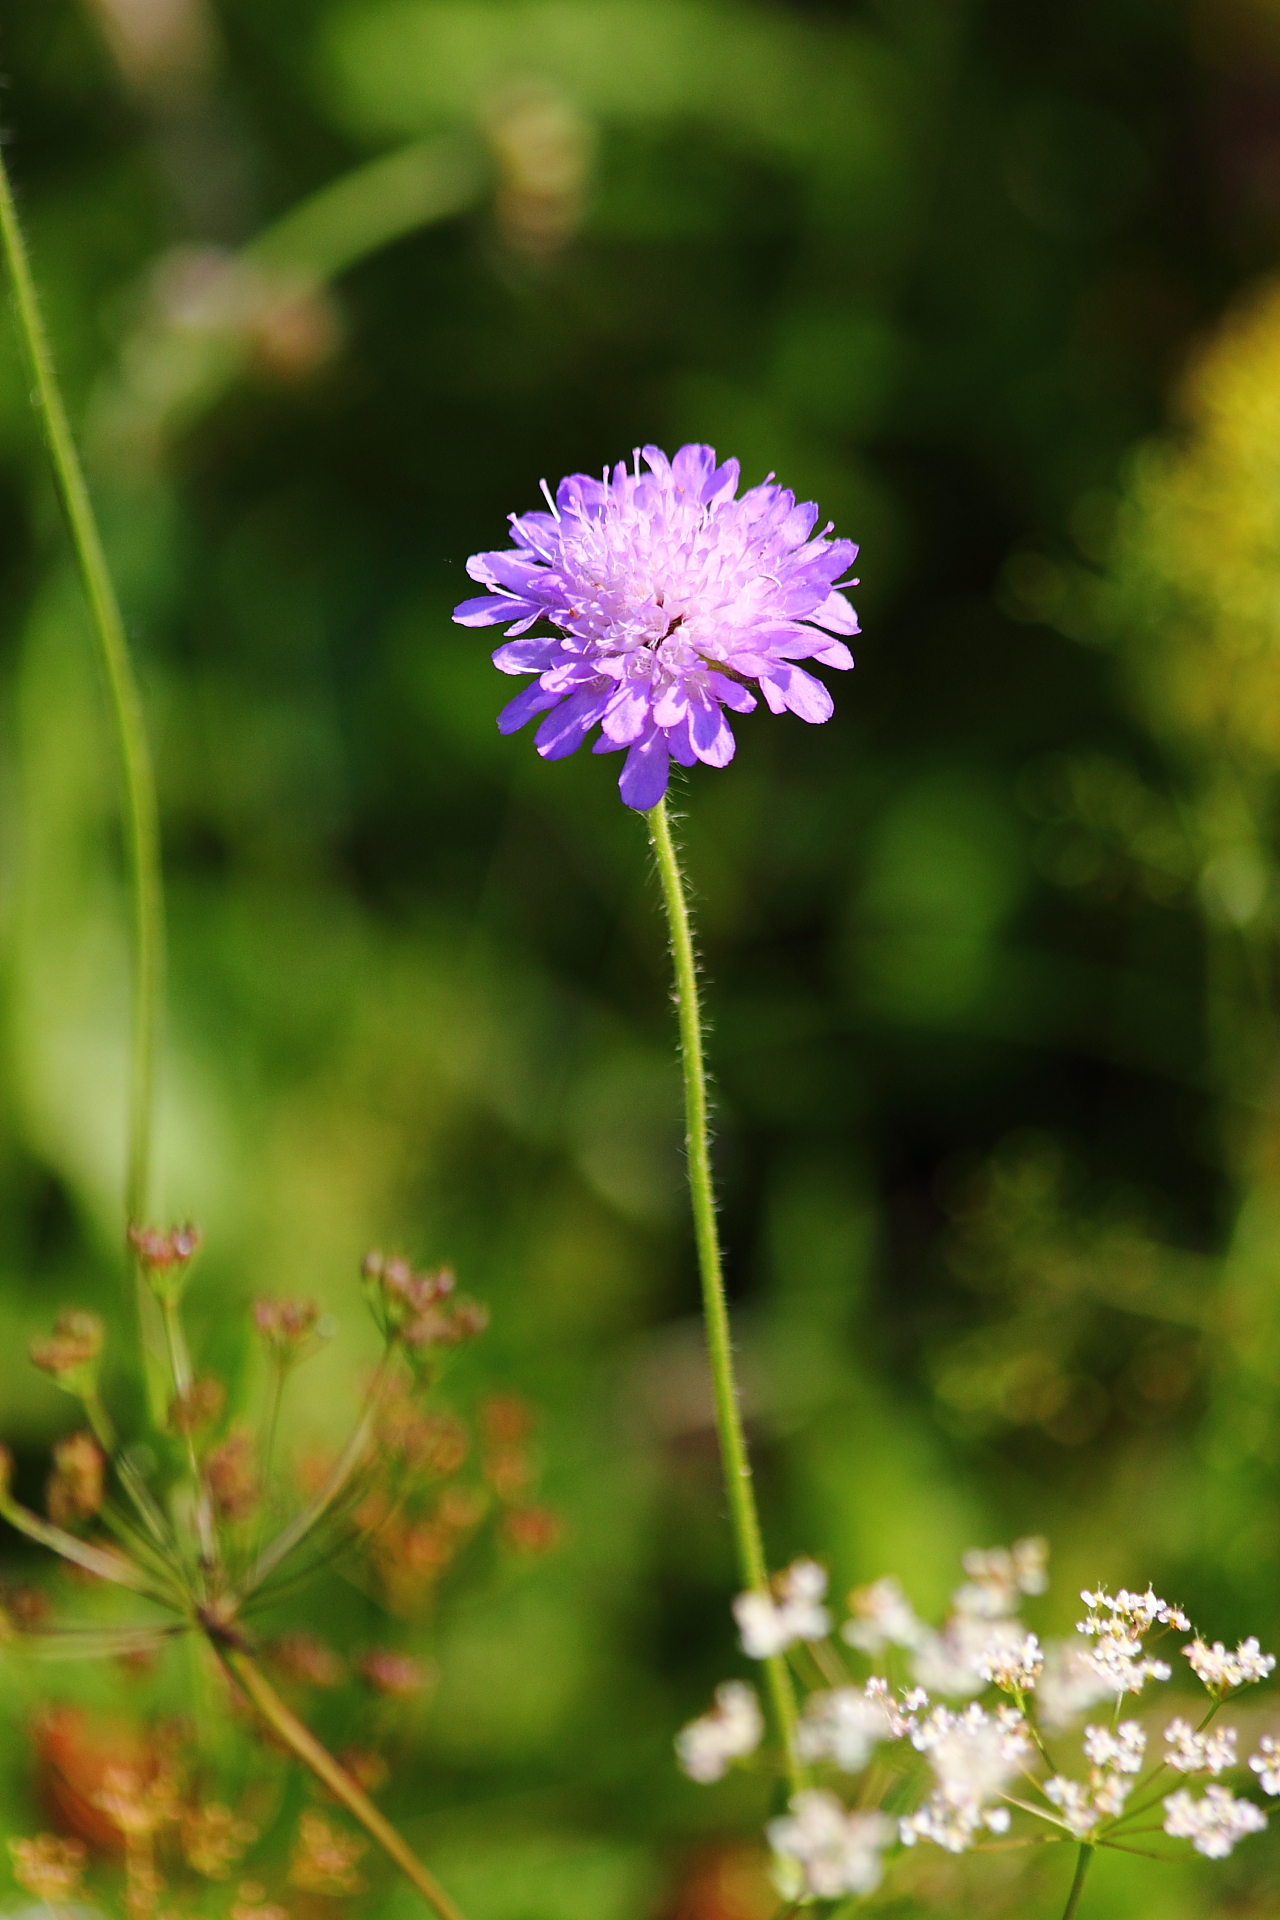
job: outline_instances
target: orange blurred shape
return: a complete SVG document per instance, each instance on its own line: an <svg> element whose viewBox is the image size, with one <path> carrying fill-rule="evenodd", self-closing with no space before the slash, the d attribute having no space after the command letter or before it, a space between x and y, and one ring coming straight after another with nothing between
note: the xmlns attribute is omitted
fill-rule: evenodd
<svg viewBox="0 0 1280 1920"><path fill-rule="evenodd" d="M124 1838L118 1825L94 1802L111 1771L125 1767L144 1784L155 1779L162 1764L153 1744L139 1728L118 1717L91 1715L78 1707L54 1706L39 1714L32 1727L39 1798L55 1822L103 1852L116 1853L124 1851Z"/></svg>
<svg viewBox="0 0 1280 1920"><path fill-rule="evenodd" d="M780 1905L769 1878L764 1850L740 1844L723 1844L695 1854L686 1863L669 1904L664 1908L662 1920L770 1920Z"/></svg>

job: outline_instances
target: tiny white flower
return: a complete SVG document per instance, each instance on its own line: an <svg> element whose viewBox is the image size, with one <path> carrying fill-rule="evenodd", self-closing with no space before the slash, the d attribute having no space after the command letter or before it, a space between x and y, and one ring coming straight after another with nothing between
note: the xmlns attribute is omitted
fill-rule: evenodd
<svg viewBox="0 0 1280 1920"><path fill-rule="evenodd" d="M1254 1771L1264 1792L1271 1796L1280 1795L1280 1740L1270 1735L1263 1735L1259 1741L1259 1751L1252 1756L1248 1762L1250 1769Z"/></svg>
<svg viewBox="0 0 1280 1920"><path fill-rule="evenodd" d="M1021 1539L1010 1549L970 1550L962 1556L962 1566L969 1580L953 1594L953 1606L957 1612L988 1618L1000 1618L1016 1612L1020 1594L1042 1594L1047 1588L1047 1543L1042 1537Z"/></svg>
<svg viewBox="0 0 1280 1920"><path fill-rule="evenodd" d="M898 1737L906 1728L879 1693L850 1686L812 1695L806 1704L797 1731L797 1744L801 1757L808 1761L827 1761L846 1772L857 1773L865 1766L876 1743Z"/></svg>
<svg viewBox="0 0 1280 1920"><path fill-rule="evenodd" d="M775 1580L776 1598L767 1593L747 1592L736 1596L732 1609L739 1628L743 1651L750 1657L760 1659L776 1656L796 1641L824 1639L831 1627L830 1614L821 1603L827 1588L827 1573L813 1560L800 1559Z"/></svg>
<svg viewBox="0 0 1280 1920"><path fill-rule="evenodd" d="M1036 1634L1027 1634L1011 1645L998 1638L991 1640L976 1657L974 1665L981 1678L1007 1692L1018 1693L1034 1690L1043 1668L1044 1660Z"/></svg>
<svg viewBox="0 0 1280 1920"><path fill-rule="evenodd" d="M1089 1761L1096 1767L1127 1774L1140 1773L1146 1746L1146 1735L1142 1725L1134 1720L1119 1723L1114 1732L1109 1729L1092 1725L1085 1728L1084 1751Z"/></svg>
<svg viewBox="0 0 1280 1920"><path fill-rule="evenodd" d="M1190 1839L1196 1851L1208 1858L1226 1858L1240 1839L1268 1826L1267 1816L1253 1802L1235 1798L1227 1788L1211 1783L1201 1800L1196 1800L1184 1789L1164 1799L1164 1831L1172 1837Z"/></svg>
<svg viewBox="0 0 1280 1920"><path fill-rule="evenodd" d="M1062 1733L1083 1714L1103 1700L1113 1697L1114 1690L1102 1678L1079 1641L1069 1640L1049 1643L1045 1650L1045 1667L1037 1686L1038 1717L1047 1732Z"/></svg>
<svg viewBox="0 0 1280 1920"><path fill-rule="evenodd" d="M820 1900L873 1892L882 1877L881 1851L891 1843L894 1833L893 1823L881 1812L849 1813L832 1793L810 1789L792 1796L789 1815L769 1821L765 1831L775 1855L775 1881L784 1898L795 1900L807 1895Z"/></svg>
<svg viewBox="0 0 1280 1920"><path fill-rule="evenodd" d="M1166 1763L1176 1771L1187 1773L1207 1772L1215 1775L1235 1768L1239 1765L1236 1747L1237 1734L1235 1728L1221 1728L1206 1734L1199 1733L1185 1720L1176 1717L1165 1730L1164 1739L1168 1750L1165 1756Z"/></svg>
<svg viewBox="0 0 1280 1920"><path fill-rule="evenodd" d="M709 1712L686 1725L676 1737L675 1743L679 1764L689 1777L700 1783L710 1783L722 1778L730 1762L754 1752L764 1732L762 1716L754 1690L743 1682L730 1680L716 1688L714 1707Z"/></svg>
<svg viewBox="0 0 1280 1920"><path fill-rule="evenodd" d="M913 1650L924 1643L929 1631L917 1617L898 1581L889 1575L870 1584L854 1590L848 1598L852 1616L842 1627L842 1636L847 1643L870 1655L877 1654L890 1644Z"/></svg>
<svg viewBox="0 0 1280 1920"><path fill-rule="evenodd" d="M1240 1643L1233 1654L1219 1641L1210 1646L1200 1637L1182 1649L1194 1672L1210 1692L1224 1694L1246 1684L1256 1683L1266 1678L1276 1667L1275 1656L1262 1654L1258 1639L1252 1636Z"/></svg>
<svg viewBox="0 0 1280 1920"><path fill-rule="evenodd" d="M912 1734L912 1744L928 1755L937 1782L934 1790L916 1812L900 1822L900 1836L907 1846L924 1837L952 1853L969 1848L982 1831L1002 1832L1008 1828L1008 1809L988 1805L1029 1756L1033 1748L1026 1722L1014 1708L1000 1707L991 1715L975 1704L958 1713L937 1706Z"/></svg>

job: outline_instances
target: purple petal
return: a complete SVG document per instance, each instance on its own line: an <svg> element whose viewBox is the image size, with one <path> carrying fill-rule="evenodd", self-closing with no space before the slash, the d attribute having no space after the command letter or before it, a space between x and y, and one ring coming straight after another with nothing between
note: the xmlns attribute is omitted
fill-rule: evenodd
<svg viewBox="0 0 1280 1920"><path fill-rule="evenodd" d="M647 681L633 680L625 683L614 695L603 723L604 733L618 745L629 745L638 740L650 724L652 719L650 686Z"/></svg>
<svg viewBox="0 0 1280 1920"><path fill-rule="evenodd" d="M760 682L772 711L779 712L785 707L807 722L817 724L825 722L834 710L834 703L828 689L819 681L800 668L780 662ZM782 705L776 705L771 695L771 686L777 692Z"/></svg>
<svg viewBox="0 0 1280 1920"><path fill-rule="evenodd" d="M691 689L683 679L676 679L664 688L653 703L653 719L658 726L665 728L677 726L682 722L688 707Z"/></svg>
<svg viewBox="0 0 1280 1920"><path fill-rule="evenodd" d="M669 774L669 751L665 738L656 730L630 747L620 775L619 790L624 803L635 810L647 812L657 805L667 790Z"/></svg>
<svg viewBox="0 0 1280 1920"><path fill-rule="evenodd" d="M528 602L505 595L479 597L466 600L455 607L452 617L456 623L471 627L501 624L521 619L528 614Z"/></svg>
<svg viewBox="0 0 1280 1920"><path fill-rule="evenodd" d="M695 753L704 763L718 767L726 766L733 757L736 743L730 726L718 704L707 695L695 689L690 693L690 737Z"/></svg>
<svg viewBox="0 0 1280 1920"><path fill-rule="evenodd" d="M492 654L493 664L501 671L509 674L523 672L544 672L556 662L561 647L558 639L538 638L539 639L509 640Z"/></svg>
<svg viewBox="0 0 1280 1920"><path fill-rule="evenodd" d="M833 590L826 600L809 618L816 624L838 634L853 635L860 632L856 611L842 593Z"/></svg>
<svg viewBox="0 0 1280 1920"><path fill-rule="evenodd" d="M711 672L706 675L706 684L709 691L716 699L734 711L742 713L753 711L758 703L748 687L721 674Z"/></svg>
<svg viewBox="0 0 1280 1920"><path fill-rule="evenodd" d="M827 645L814 651L810 657L815 663L842 670L852 669L855 663L852 654L842 641L834 640Z"/></svg>
<svg viewBox="0 0 1280 1920"><path fill-rule="evenodd" d="M671 757L684 767L691 767L697 764L698 755L691 736L691 715L687 710L682 719L677 725L665 730L665 737Z"/></svg>
<svg viewBox="0 0 1280 1920"><path fill-rule="evenodd" d="M576 751L590 729L603 715L611 690L602 693L597 687L587 687L569 697L543 721L535 737L535 745L540 756L546 759L559 759Z"/></svg>
<svg viewBox="0 0 1280 1920"><path fill-rule="evenodd" d="M547 693L536 680L526 687L502 710L497 721L499 731L506 736L518 730L537 714L545 712L559 702L562 697L558 692Z"/></svg>

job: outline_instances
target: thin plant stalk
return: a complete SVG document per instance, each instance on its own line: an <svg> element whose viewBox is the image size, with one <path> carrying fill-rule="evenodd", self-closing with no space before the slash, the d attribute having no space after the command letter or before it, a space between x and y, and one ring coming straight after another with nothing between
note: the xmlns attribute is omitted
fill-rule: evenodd
<svg viewBox="0 0 1280 1920"><path fill-rule="evenodd" d="M149 1214L157 1050L165 965L164 902L155 783L138 686L129 651L122 615L81 463L71 431L40 309L7 166L0 150L0 245L12 288L17 327L33 381L33 400L44 431L54 474L89 607L95 642L107 686L122 775L124 828L133 908L133 975L125 1209L128 1222L144 1223ZM158 1384L162 1351L157 1311L138 1271L137 1296L152 1413L159 1419L164 1406Z"/></svg>
<svg viewBox="0 0 1280 1920"><path fill-rule="evenodd" d="M40 310L7 168L0 150L0 240L12 286L18 328L34 381L34 401L44 429L54 472L91 613L97 647L107 683L123 775L126 838L133 896L135 963L126 1210L130 1221L143 1222L148 1216L157 1040L164 967L164 914L155 787L138 686L131 661L122 616L78 453L72 436Z"/></svg>
<svg viewBox="0 0 1280 1920"><path fill-rule="evenodd" d="M440 1920L464 1920L461 1913L448 1894L369 1797L286 1706L249 1654L234 1648L218 1648L221 1660L249 1697L264 1721L365 1828L440 1916Z"/></svg>
<svg viewBox="0 0 1280 1920"><path fill-rule="evenodd" d="M685 1101L687 1167L718 1436L729 1512L741 1578L748 1589L765 1594L768 1589L768 1575L736 1380L710 1158L709 1107L697 969L687 893L664 799L646 815L663 894L673 962ZM798 1791L804 1779L796 1744L796 1707L791 1675L781 1655L764 1661L773 1716L783 1745L790 1788Z"/></svg>
<svg viewBox="0 0 1280 1920"><path fill-rule="evenodd" d="M1078 1908L1086 1875L1094 1853L1093 1846L1082 1842L1078 1853L1075 1871L1061 1920L1073 1920Z"/></svg>
<svg viewBox="0 0 1280 1920"><path fill-rule="evenodd" d="M119 605L82 468L74 443L40 310L4 155L0 149L0 247L12 285L18 329L34 382L34 394L91 613L94 635L107 684L122 768L125 829L133 904L134 983L125 1204L128 1224L143 1224L149 1213L157 1047L164 968L164 907L155 785L139 693ZM376 1806L284 1704L251 1658L207 1627L224 1665L233 1672L262 1718L363 1825L442 1919L464 1920L459 1910ZM30 1537L96 1574L175 1605L181 1601L129 1562L68 1535L2 1496L3 1517ZM191 1368L176 1309L163 1314L138 1264L137 1289L152 1411L162 1424L166 1401L158 1369L167 1350L179 1398L190 1390ZM303 1517L311 1525L342 1489L331 1480ZM275 1546L280 1558L307 1529L294 1524ZM370 1404L355 1453L349 1448L348 1475L362 1449L373 1414ZM198 1507L203 1495L197 1468L194 1493Z"/></svg>

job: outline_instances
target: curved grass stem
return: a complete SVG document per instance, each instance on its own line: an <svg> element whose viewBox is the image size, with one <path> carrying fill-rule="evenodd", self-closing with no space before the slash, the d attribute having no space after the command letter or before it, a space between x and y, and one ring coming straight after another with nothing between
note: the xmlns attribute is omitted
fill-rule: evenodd
<svg viewBox="0 0 1280 1920"><path fill-rule="evenodd" d="M663 894L673 963L685 1100L687 1166L716 1419L729 1513L741 1576L747 1589L767 1593L768 1576L735 1375L710 1157L707 1081L696 962L687 894L664 799L646 815ZM805 1783L796 1745L796 1704L791 1677L783 1656L764 1661L773 1718L784 1750L788 1779L793 1793Z"/></svg>
<svg viewBox="0 0 1280 1920"><path fill-rule="evenodd" d="M247 1652L219 1645L218 1656L242 1688L266 1724L353 1815L423 1896L442 1920L464 1920L460 1909L368 1796L283 1702Z"/></svg>
<svg viewBox="0 0 1280 1920"><path fill-rule="evenodd" d="M0 151L0 245L11 284L18 331L33 381L33 400L43 428L56 483L88 603L97 650L106 683L122 775L124 837L127 849L133 917L133 978L125 1209L127 1221L144 1222L149 1211L157 1049L164 974L164 905L155 786L138 685L131 660L123 620L92 503L70 426L41 313L4 154ZM159 1419L164 1409L159 1385L160 1333L155 1306L138 1275L137 1296L152 1414Z"/></svg>

